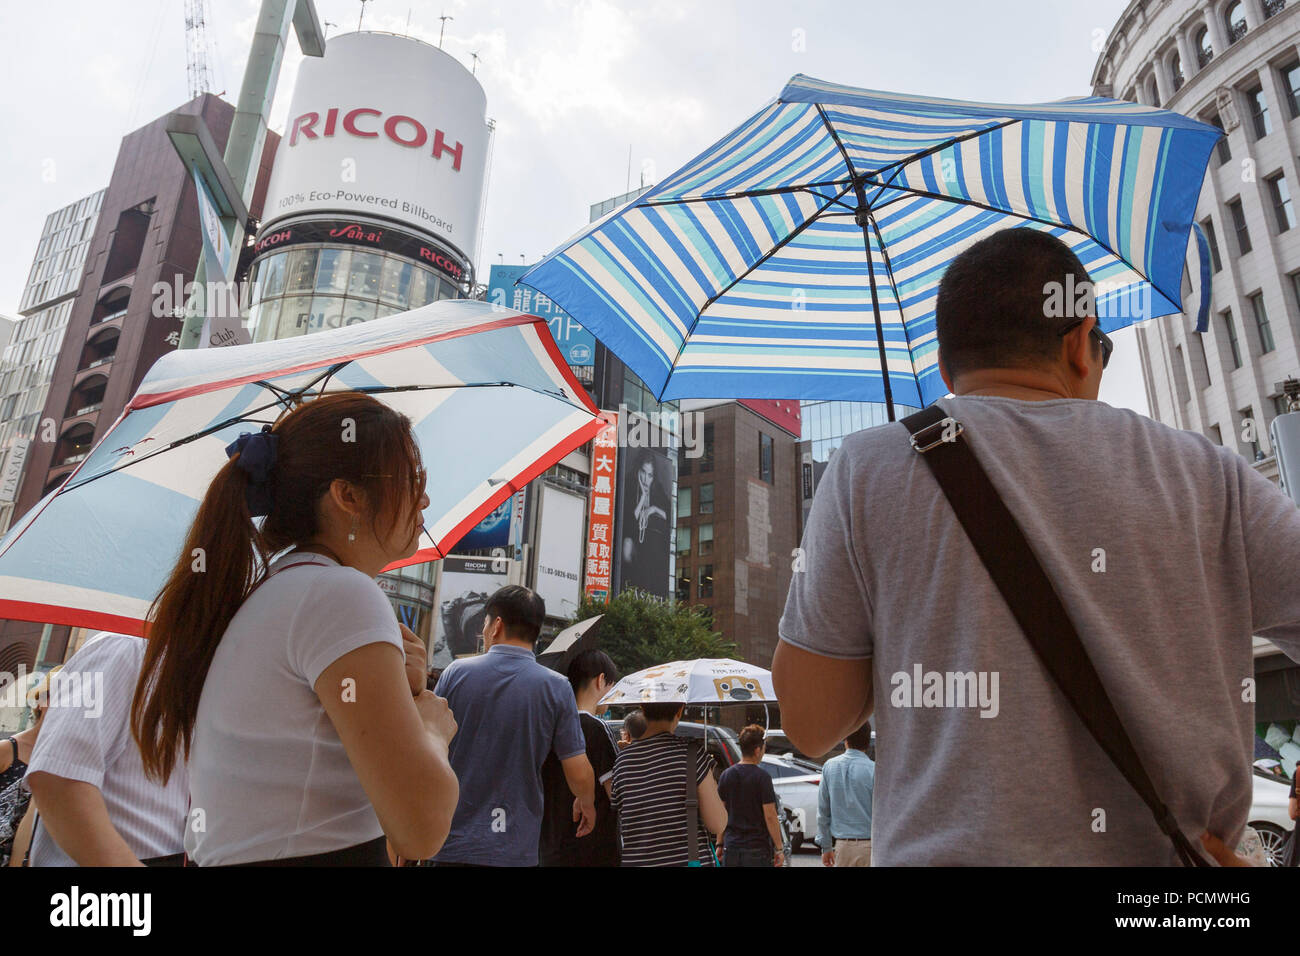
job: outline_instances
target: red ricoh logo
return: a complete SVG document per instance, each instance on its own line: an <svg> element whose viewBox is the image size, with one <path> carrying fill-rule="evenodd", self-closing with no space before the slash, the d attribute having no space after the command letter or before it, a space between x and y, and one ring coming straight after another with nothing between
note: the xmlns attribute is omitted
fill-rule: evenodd
<svg viewBox="0 0 1300 956"><path fill-rule="evenodd" d="M459 265L437 251L421 245L419 254L420 258L428 261L447 272L459 280L462 271Z"/></svg>
<svg viewBox="0 0 1300 956"><path fill-rule="evenodd" d="M292 237L292 230L285 229L265 237L257 242L255 246L255 253L259 253L269 247L281 244Z"/></svg>
<svg viewBox="0 0 1300 956"><path fill-rule="evenodd" d="M381 134L397 145L414 149L423 148L430 140L429 130L415 118L401 114L386 116L381 110L370 108L354 108L342 114L340 124L340 108L334 107L326 111L323 127L318 133L316 128L321 120L320 114L314 111L302 113L292 121L289 147L296 146L300 132L307 139L335 136L339 126L349 135L361 138L378 138ZM435 128L432 137L431 156L439 160L445 153L450 154L454 171L460 171L463 155L463 144L457 140L454 147L447 145L445 132Z"/></svg>

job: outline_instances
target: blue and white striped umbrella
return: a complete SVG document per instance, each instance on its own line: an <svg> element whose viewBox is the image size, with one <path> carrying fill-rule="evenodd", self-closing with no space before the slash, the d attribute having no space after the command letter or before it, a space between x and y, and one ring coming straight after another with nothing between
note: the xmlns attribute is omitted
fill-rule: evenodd
<svg viewBox="0 0 1300 956"><path fill-rule="evenodd" d="M64 624L141 635L147 610L176 561L203 494L226 458L225 447L240 434L274 422L290 403L348 389L367 392L411 418L427 472L430 503L423 516L426 533L421 550L395 567L439 558L504 499L594 435L604 424L556 347L545 320L482 302L455 300L353 326L297 338L218 349L176 351L162 357L150 370L122 415L65 483L29 511L0 543L0 618Z"/></svg>
<svg viewBox="0 0 1300 956"><path fill-rule="evenodd" d="M926 405L947 391L938 372L934 311L939 280L951 259L982 237L1013 226L1037 229L1059 236L1075 251L1097 285L1099 321L1104 331L1180 310L1181 279L1194 210L1217 129L1168 111L1095 97L1016 107L854 89L799 75L793 78L776 100L656 187L580 232L520 278L567 310L637 373L660 398L823 398Z"/></svg>

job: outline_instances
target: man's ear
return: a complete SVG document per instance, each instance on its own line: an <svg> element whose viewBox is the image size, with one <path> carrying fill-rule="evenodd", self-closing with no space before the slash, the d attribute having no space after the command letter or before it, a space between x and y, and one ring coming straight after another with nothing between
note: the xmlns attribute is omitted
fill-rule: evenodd
<svg viewBox="0 0 1300 956"><path fill-rule="evenodd" d="M952 381L943 359L942 354L938 355L938 366L941 377L949 392L954 392Z"/></svg>
<svg viewBox="0 0 1300 956"><path fill-rule="evenodd" d="M1094 340L1090 333L1096 322L1096 318L1090 317L1063 337L1064 358L1071 372L1079 378L1084 380L1088 377L1093 359Z"/></svg>

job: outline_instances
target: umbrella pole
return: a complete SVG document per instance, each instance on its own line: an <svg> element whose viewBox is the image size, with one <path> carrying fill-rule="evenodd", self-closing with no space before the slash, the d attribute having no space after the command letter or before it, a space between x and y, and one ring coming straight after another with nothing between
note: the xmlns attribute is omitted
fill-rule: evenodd
<svg viewBox="0 0 1300 956"><path fill-rule="evenodd" d="M871 249L871 239L869 229L869 209L866 204L864 192L859 185L858 190L859 206L855 213L855 220L862 230L868 269L868 274L885 397L889 422L896 421L886 354L883 327L879 310L878 292Z"/></svg>

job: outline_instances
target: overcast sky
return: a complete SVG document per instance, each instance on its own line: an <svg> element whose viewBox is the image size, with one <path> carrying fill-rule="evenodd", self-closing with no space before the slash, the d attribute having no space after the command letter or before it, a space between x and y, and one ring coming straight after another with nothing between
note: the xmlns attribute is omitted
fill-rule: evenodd
<svg viewBox="0 0 1300 956"><path fill-rule="evenodd" d="M660 180L770 101L795 73L867 88L1011 103L1036 102L1086 94L1100 44L1125 6L1124 0L929 0L912 13L897 1L659 0L369 0L363 28L405 33L437 44L441 14L449 14L443 48L469 66L477 52L477 75L486 90L489 117L497 123L480 270L495 262L535 262L586 222L588 205L626 190L631 185ZM6 90L0 106L4 228L0 230L0 313L14 316L46 213L107 185L121 136L188 100L183 0L3 0L0 4L0 55ZM208 0L207 32L216 92L236 100L260 0ZM1132 332L1120 333L1101 398L1145 412L1147 408ZM359 0L315 0L329 36L357 29ZM282 132L301 54L291 39L272 112L271 127Z"/></svg>

